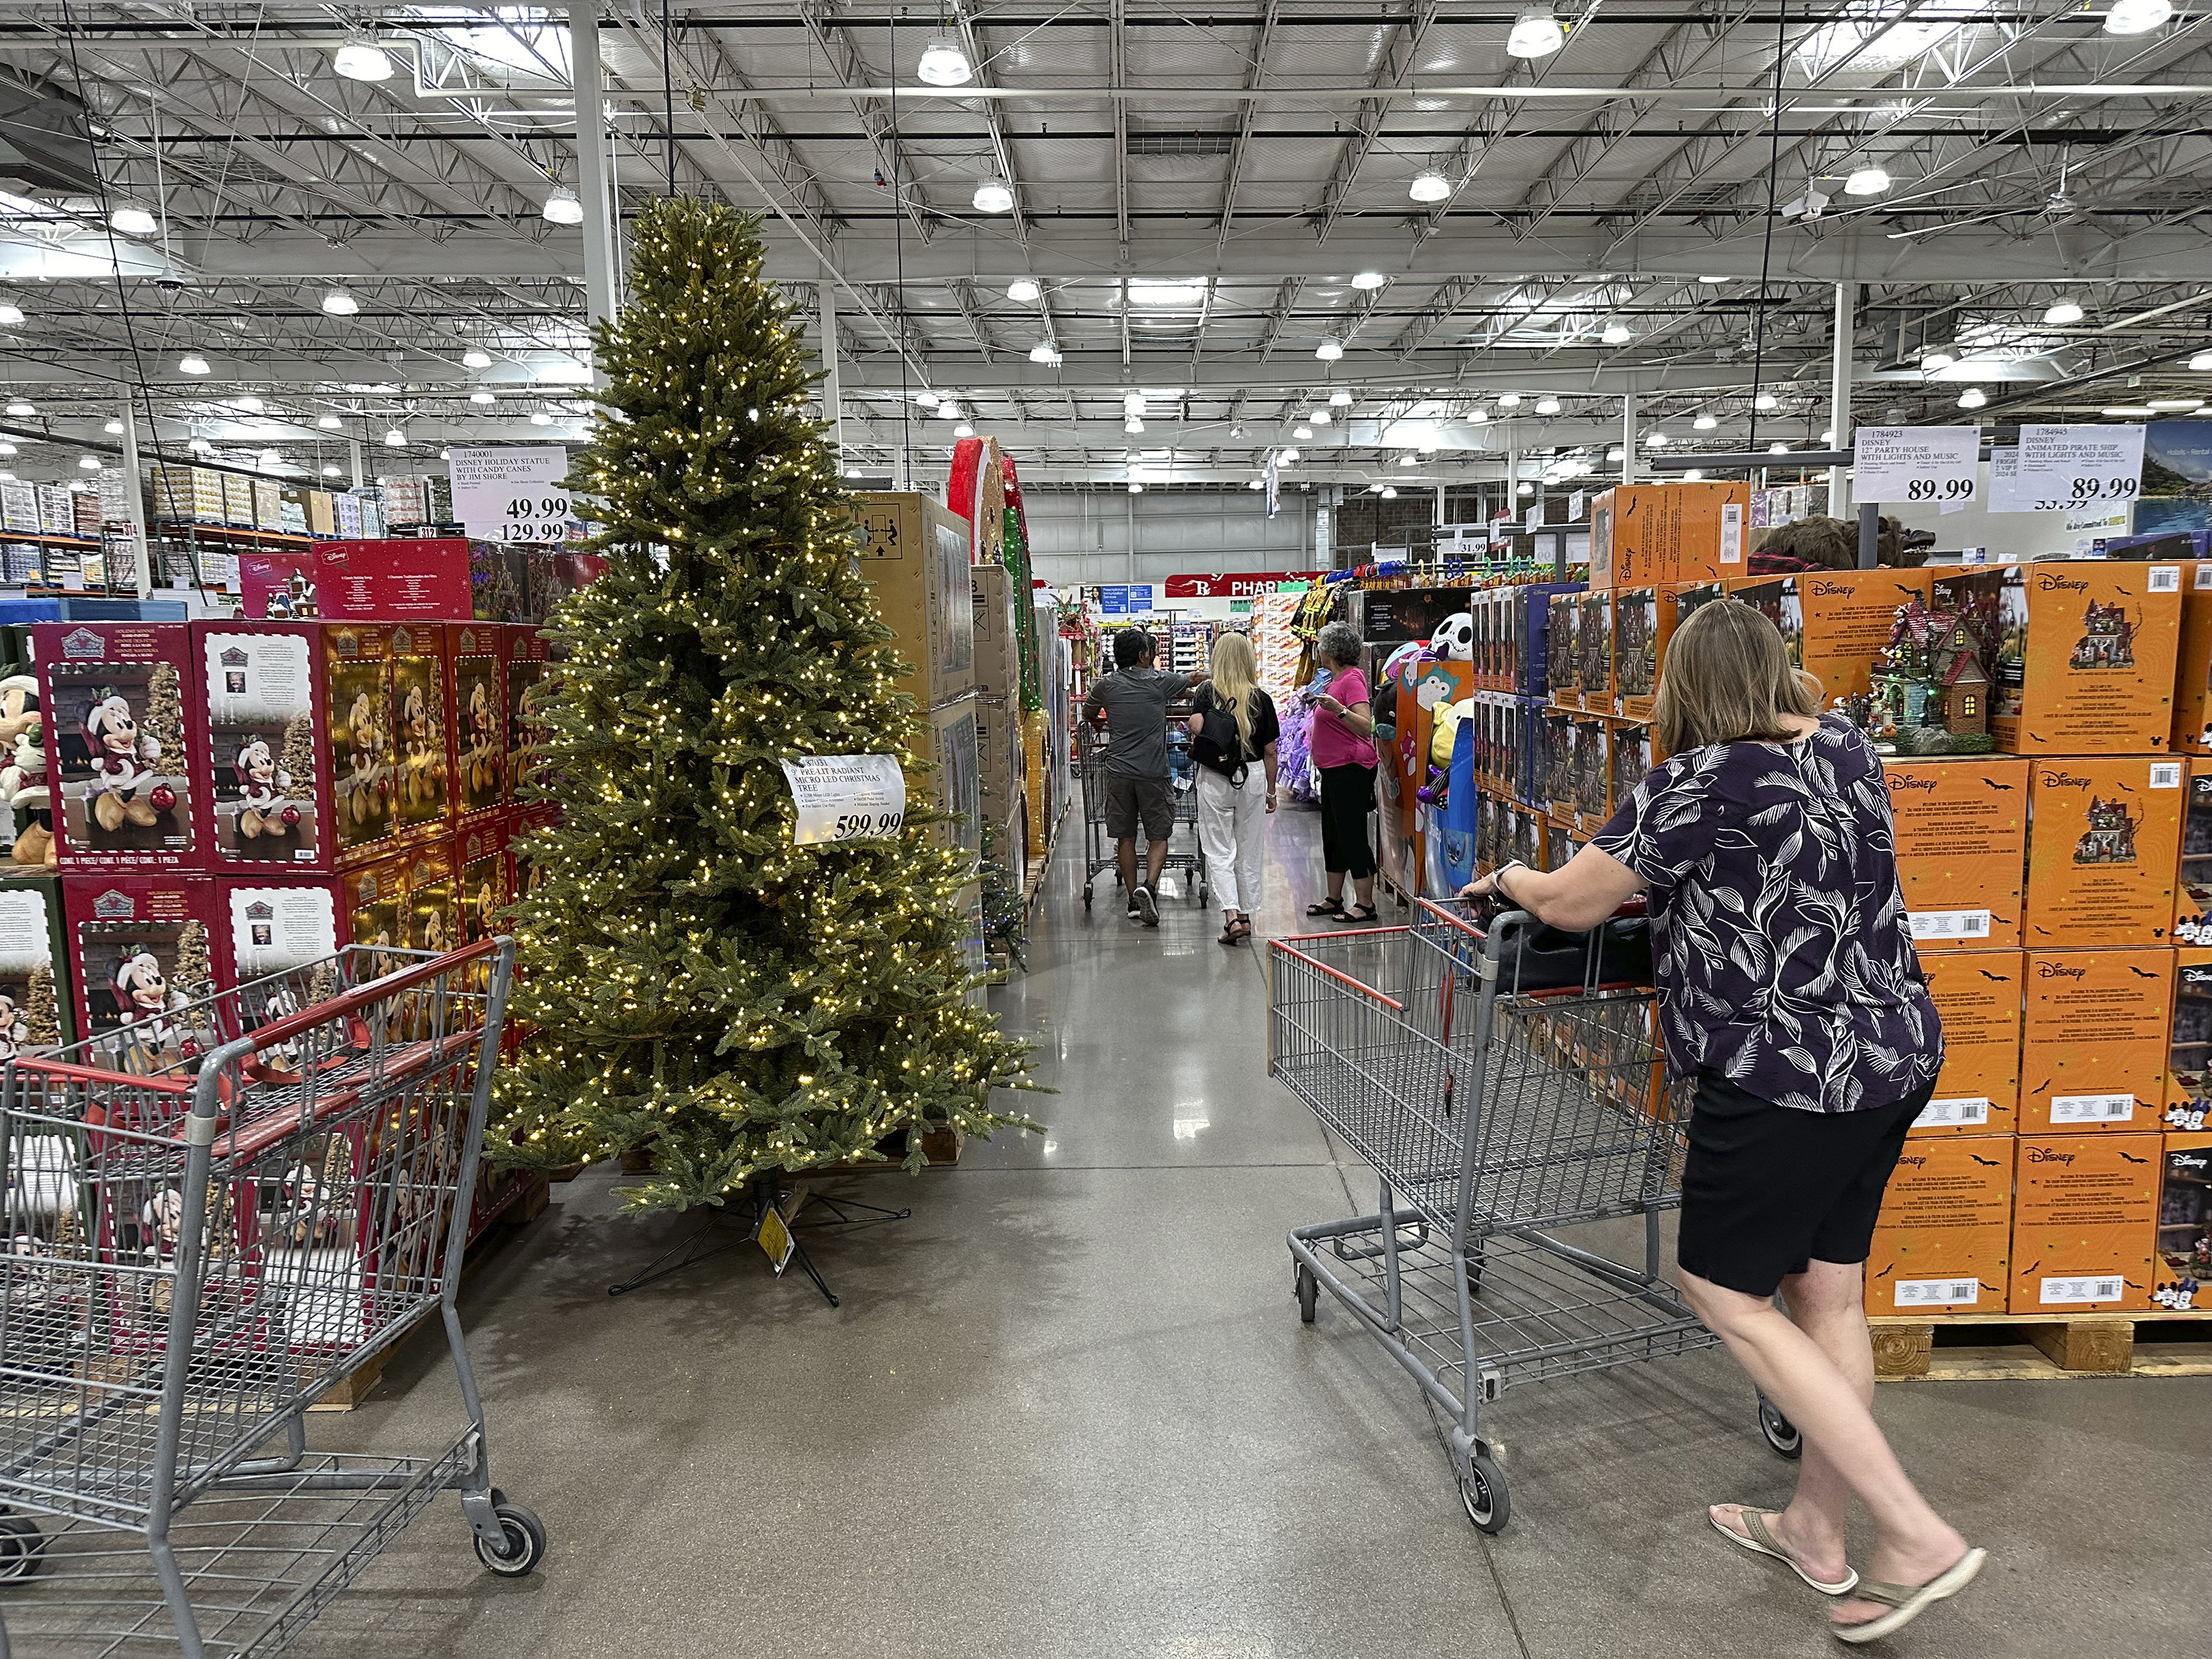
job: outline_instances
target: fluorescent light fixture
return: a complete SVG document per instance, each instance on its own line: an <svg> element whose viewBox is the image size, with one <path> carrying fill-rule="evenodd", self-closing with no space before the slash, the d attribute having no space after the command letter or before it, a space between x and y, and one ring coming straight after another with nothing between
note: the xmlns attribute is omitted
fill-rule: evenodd
<svg viewBox="0 0 2212 1659"><path fill-rule="evenodd" d="M1717 417L1708 411L1696 416L1692 422L1693 429L1701 430L1712 430L1717 426Z"/></svg>
<svg viewBox="0 0 2212 1659"><path fill-rule="evenodd" d="M25 314L19 307L12 303L0 303L0 326L15 326L25 323Z"/></svg>
<svg viewBox="0 0 2212 1659"><path fill-rule="evenodd" d="M575 192L565 187L556 187L550 192L541 210L543 219L550 223L567 226L580 224L584 217L584 209Z"/></svg>
<svg viewBox="0 0 2212 1659"><path fill-rule="evenodd" d="M1509 392L1498 396L1497 401L1500 408L1509 410L1517 408L1522 400L1519 394Z"/></svg>
<svg viewBox="0 0 2212 1659"><path fill-rule="evenodd" d="M1309 426L1302 424L1294 429L1294 437L1302 442L1310 441L1314 435L1312 428Z"/></svg>
<svg viewBox="0 0 2212 1659"><path fill-rule="evenodd" d="M1706 285L1722 285L1734 279L1728 276L1715 275L1701 275L1697 279L1699 283Z"/></svg>
<svg viewBox="0 0 2212 1659"><path fill-rule="evenodd" d="M970 438L975 435L974 428L967 422L963 422L956 425L953 434L957 440Z"/></svg>
<svg viewBox="0 0 2212 1659"><path fill-rule="evenodd" d="M1847 176L1844 187L1846 195L1861 198L1877 196L1887 191L1893 184L1890 176L1881 166L1869 165L1856 169Z"/></svg>
<svg viewBox="0 0 2212 1659"><path fill-rule="evenodd" d="M2179 411L2192 410L2202 406L2205 400L2200 398L2152 399L2148 401L2148 407L2157 411Z"/></svg>
<svg viewBox="0 0 2212 1659"><path fill-rule="evenodd" d="M1669 441L1668 435L1663 431L1654 430L1645 434L1644 442L1648 447L1659 448L1666 447Z"/></svg>
<svg viewBox="0 0 2212 1659"><path fill-rule="evenodd" d="M1561 411L1561 402L1557 397L1547 396L1539 399L1534 407L1534 412L1540 416L1556 416Z"/></svg>
<svg viewBox="0 0 2212 1659"><path fill-rule="evenodd" d="M125 204L113 210L109 221L114 229L127 235L142 236L154 234L159 227L154 215L144 208L132 204Z"/></svg>
<svg viewBox="0 0 2212 1659"><path fill-rule="evenodd" d="M1519 483L1516 492L1517 495L1523 498L1532 497L1535 493L1535 486L1532 482L1523 481Z"/></svg>
<svg viewBox="0 0 2212 1659"><path fill-rule="evenodd" d="M1041 297L1041 285L1032 278L1022 277L1015 280L1008 287L1007 298L1018 303L1033 303Z"/></svg>
<svg viewBox="0 0 2212 1659"><path fill-rule="evenodd" d="M2108 417L2126 417L2148 416L2155 412L2148 405L2118 405L2105 407L2100 412L2102 416Z"/></svg>
<svg viewBox="0 0 2212 1659"><path fill-rule="evenodd" d="M1337 336L1331 335L1324 337L1316 348L1315 355L1318 360L1331 362L1339 361L1344 355L1345 348L1340 339Z"/></svg>
<svg viewBox="0 0 2212 1659"><path fill-rule="evenodd" d="M2172 0L2115 0L2106 15L2104 31L2108 33L2123 36L2148 33L2165 23L2172 14Z"/></svg>
<svg viewBox="0 0 2212 1659"><path fill-rule="evenodd" d="M474 370L479 370L491 366L492 359L489 354L479 348L472 347L464 351L461 361L464 367Z"/></svg>
<svg viewBox="0 0 2212 1659"><path fill-rule="evenodd" d="M1031 348L1029 354L1030 362L1047 366L1057 366L1062 362L1063 357L1060 349L1051 340L1042 340Z"/></svg>
<svg viewBox="0 0 2212 1659"><path fill-rule="evenodd" d="M1124 430L1127 434L1139 434L1144 432L1145 428L1142 419L1134 415L1131 415L1125 421Z"/></svg>
<svg viewBox="0 0 2212 1659"><path fill-rule="evenodd" d="M531 412L528 418L531 424L538 426L550 426L552 422L552 417L549 410L537 410Z"/></svg>
<svg viewBox="0 0 2212 1659"><path fill-rule="evenodd" d="M2042 320L2045 325L2065 325L2081 322L2086 314L2084 309L2079 303L2069 299L2054 303L2045 311Z"/></svg>
<svg viewBox="0 0 2212 1659"><path fill-rule="evenodd" d="M1970 410L1982 408L1989 401L1986 395L1979 387L1970 387L1956 400L1959 407Z"/></svg>
<svg viewBox="0 0 2212 1659"><path fill-rule="evenodd" d="M1524 59L1542 58L1559 51L1564 44L1564 32L1551 9L1547 8L1522 11L1511 29L1505 47L1510 55Z"/></svg>
<svg viewBox="0 0 2212 1659"><path fill-rule="evenodd" d="M957 40L949 33L939 32L929 36L920 55L916 72L919 79L927 85L944 87L963 85L973 78L974 69Z"/></svg>
<svg viewBox="0 0 2212 1659"><path fill-rule="evenodd" d="M493 404L496 400L495 394L489 391L479 389L470 393L470 400L472 404L485 405Z"/></svg>
<svg viewBox="0 0 2212 1659"><path fill-rule="evenodd" d="M1411 180L1408 186L1409 198L1419 204L1431 204L1446 201L1452 194L1452 187L1445 174L1431 167L1420 170Z"/></svg>
<svg viewBox="0 0 2212 1659"><path fill-rule="evenodd" d="M78 466L84 471L95 472L101 470L101 463L97 457L88 454L80 457Z"/></svg>
<svg viewBox="0 0 2212 1659"><path fill-rule="evenodd" d="M386 446L392 447L404 447L407 441L404 433L399 428L395 427L387 429L384 435L383 441Z"/></svg>
<svg viewBox="0 0 2212 1659"><path fill-rule="evenodd" d="M1941 349L1923 353L1920 362L1921 369L1926 373L1937 373L1954 366L1959 360L1953 353Z"/></svg>
<svg viewBox="0 0 2212 1659"><path fill-rule="evenodd" d="M1387 279L1381 272L1367 270L1356 273L1350 279L1351 286L1357 290L1368 291L1377 289L1385 285Z"/></svg>
<svg viewBox="0 0 2212 1659"><path fill-rule="evenodd" d="M20 418L32 416L36 413L34 407L26 400L16 399L6 404L5 413L9 416Z"/></svg>
<svg viewBox="0 0 2212 1659"><path fill-rule="evenodd" d="M342 476L341 467L332 463L325 463L320 469L320 475L326 478L337 478Z"/></svg>
<svg viewBox="0 0 2212 1659"><path fill-rule="evenodd" d="M1206 277L1176 279L1132 279L1127 286L1127 296L1131 304L1155 307L1170 306L1197 307L1205 301L1207 284Z"/></svg>
<svg viewBox="0 0 2212 1659"><path fill-rule="evenodd" d="M390 78L393 72L393 67L388 54L368 40L355 40L343 46L333 54L332 67L335 72L343 77L367 82L380 82Z"/></svg>
<svg viewBox="0 0 2212 1659"><path fill-rule="evenodd" d="M1332 392L1329 398L1329 404L1332 408L1342 408L1348 407L1353 403L1353 396L1347 391L1339 390Z"/></svg>
<svg viewBox="0 0 2212 1659"><path fill-rule="evenodd" d="M1011 189L1003 179L995 175L988 175L978 181L972 196L972 204L977 211L993 215L1008 213L1013 209L1014 200Z"/></svg>
<svg viewBox="0 0 2212 1659"><path fill-rule="evenodd" d="M359 301L349 293L343 289L333 289L324 293L320 301L321 310L326 314L336 316L354 316L361 310Z"/></svg>
<svg viewBox="0 0 2212 1659"><path fill-rule="evenodd" d="M1602 343L1608 345L1618 345L1626 343L1634 337L1632 331L1625 325L1617 321L1607 325L1601 332L1601 338Z"/></svg>
<svg viewBox="0 0 2212 1659"><path fill-rule="evenodd" d="M1753 405L1756 410L1762 411L1771 411L1779 407L1779 399L1774 393L1761 391L1754 398Z"/></svg>

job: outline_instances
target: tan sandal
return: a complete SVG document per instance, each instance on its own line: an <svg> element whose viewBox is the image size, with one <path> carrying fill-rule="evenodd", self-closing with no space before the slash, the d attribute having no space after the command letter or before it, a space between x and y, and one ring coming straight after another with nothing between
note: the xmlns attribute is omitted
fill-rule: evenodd
<svg viewBox="0 0 2212 1659"><path fill-rule="evenodd" d="M1791 1569L1806 1584L1826 1596L1841 1596L1860 1587L1860 1578L1855 1569L1848 1568L1842 1580L1826 1583L1812 1577L1773 1535L1766 1522L1779 1512L1761 1510L1741 1504L1735 1505L1746 1530L1741 1534L1709 1513L1711 1524L1730 1541L1746 1551L1778 1559Z"/></svg>
<svg viewBox="0 0 2212 1659"><path fill-rule="evenodd" d="M1986 1550L1971 1547L1952 1567L1923 1585L1901 1585L1879 1581L1863 1581L1853 1592L1857 1597L1888 1607L1893 1610L1870 1620L1850 1624L1830 1622L1831 1632L1847 1644L1862 1644L1880 1639L1905 1626L1936 1603L1956 1594L1972 1583L1987 1564Z"/></svg>

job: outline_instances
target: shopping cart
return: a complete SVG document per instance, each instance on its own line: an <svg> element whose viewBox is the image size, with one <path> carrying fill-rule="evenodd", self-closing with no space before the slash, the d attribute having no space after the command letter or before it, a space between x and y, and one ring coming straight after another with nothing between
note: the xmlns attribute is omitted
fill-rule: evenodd
<svg viewBox="0 0 2212 1659"><path fill-rule="evenodd" d="M1294 1229L1288 1236L1302 1319L1312 1323L1324 1286L1454 1419L1449 1442L1468 1518L1486 1532L1502 1528L1510 1510L1506 1479L1481 1435L1483 1410L1508 1388L1688 1352L1716 1341L1661 1275L1660 1215L1679 1200L1687 1097L1666 1078L1650 986L1601 983L1595 947L1573 946L1567 986L1530 969L1540 923L1510 912L1484 932L1425 899L1409 925L1274 940L1271 953L1270 1069L1381 1176L1377 1213ZM1641 1260L1614 1260L1604 1235L1570 1241L1561 1230L1641 1218ZM1778 1451L1794 1455L1796 1430L1762 1401L1760 1426Z"/></svg>
<svg viewBox="0 0 2212 1659"><path fill-rule="evenodd" d="M455 1308L459 1269L513 966L513 940L500 937L445 955L352 948L334 957L143 1018L49 1058L16 1058L0 1071L0 1137L8 1249L0 1264L0 1659L9 1652L262 1656L280 1651L441 1491L455 1487L483 1565L506 1577L531 1572L546 1548L541 1523L491 1486L481 1403ZM417 1457L309 1451L303 1413L319 1395L434 1308L441 1316L466 1420Z"/></svg>
<svg viewBox="0 0 2212 1659"><path fill-rule="evenodd" d="M1170 827L1170 849L1164 869L1182 872L1184 894L1194 903L1204 901L1208 891L1204 851L1197 834L1196 772L1187 724L1189 709L1170 713L1165 731L1170 764L1170 787L1175 817ZM1076 721L1076 741L1086 826L1085 876L1082 898L1087 910L1092 906L1094 878L1102 871L1118 871L1115 846L1106 833L1107 774L1111 744L1110 732L1088 720ZM1190 850L1173 850L1173 830L1177 825L1190 826Z"/></svg>

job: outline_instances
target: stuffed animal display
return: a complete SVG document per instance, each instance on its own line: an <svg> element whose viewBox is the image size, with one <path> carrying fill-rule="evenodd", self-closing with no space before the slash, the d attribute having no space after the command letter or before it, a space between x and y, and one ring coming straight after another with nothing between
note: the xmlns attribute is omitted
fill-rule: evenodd
<svg viewBox="0 0 2212 1659"><path fill-rule="evenodd" d="M17 813L29 816L17 830L10 856L19 866L57 868L58 859L52 829L51 792L48 784L42 718L35 708L28 714L27 723L9 721L18 727L12 740L13 751L0 768L0 800Z"/></svg>
<svg viewBox="0 0 2212 1659"><path fill-rule="evenodd" d="M1447 617L1435 629L1431 642L1431 653L1438 660L1473 660L1474 642L1474 625L1471 612L1461 611Z"/></svg>

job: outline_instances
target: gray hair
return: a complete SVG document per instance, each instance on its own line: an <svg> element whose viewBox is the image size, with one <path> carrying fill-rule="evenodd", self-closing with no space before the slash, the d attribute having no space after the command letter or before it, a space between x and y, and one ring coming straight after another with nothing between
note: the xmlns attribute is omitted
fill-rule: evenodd
<svg viewBox="0 0 2212 1659"><path fill-rule="evenodd" d="M1320 632L1315 643L1318 655L1340 666L1352 666L1357 664L1363 641L1358 630L1347 622L1339 620L1328 624Z"/></svg>

